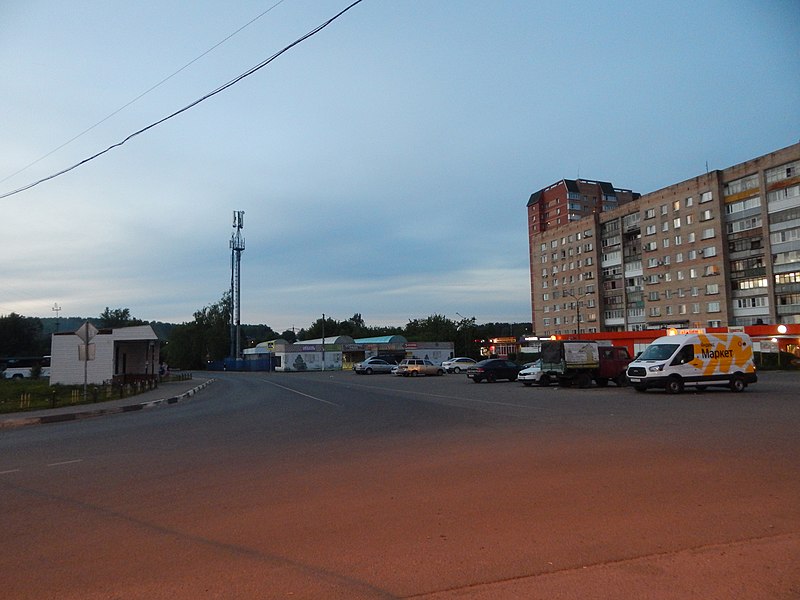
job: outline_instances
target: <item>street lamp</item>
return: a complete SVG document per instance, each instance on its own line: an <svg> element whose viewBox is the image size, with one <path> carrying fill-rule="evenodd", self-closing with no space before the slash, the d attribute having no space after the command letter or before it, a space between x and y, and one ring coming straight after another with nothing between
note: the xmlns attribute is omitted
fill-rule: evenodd
<svg viewBox="0 0 800 600"><path fill-rule="evenodd" d="M467 355L468 331L466 326L467 320L464 316L457 312L455 314L462 319L461 325L464 330L465 345L464 346L464 355Z"/></svg>

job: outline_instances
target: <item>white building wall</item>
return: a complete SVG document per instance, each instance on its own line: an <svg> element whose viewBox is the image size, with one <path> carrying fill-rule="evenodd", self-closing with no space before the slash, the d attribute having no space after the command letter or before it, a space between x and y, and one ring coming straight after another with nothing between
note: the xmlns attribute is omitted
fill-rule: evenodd
<svg viewBox="0 0 800 600"><path fill-rule="evenodd" d="M89 341L89 345L94 347L94 360L82 361L81 347L86 344L75 334L54 334L51 340L51 361L50 384L79 385L84 384L84 367L86 370L86 383L101 385L110 380L117 374L122 374L122 360L120 356L120 373L115 373L115 348L119 347L126 355L125 374L157 374L159 356L158 337L149 325L107 330L101 330ZM155 346L150 350L151 343Z"/></svg>
<svg viewBox="0 0 800 600"><path fill-rule="evenodd" d="M84 383L84 362L81 358L80 349L85 343L76 335L57 334L52 336L51 349L51 367L50 384L78 385ZM86 361L86 382L93 384L101 384L113 377L113 337L109 334L97 334L89 343L94 346L94 360Z"/></svg>

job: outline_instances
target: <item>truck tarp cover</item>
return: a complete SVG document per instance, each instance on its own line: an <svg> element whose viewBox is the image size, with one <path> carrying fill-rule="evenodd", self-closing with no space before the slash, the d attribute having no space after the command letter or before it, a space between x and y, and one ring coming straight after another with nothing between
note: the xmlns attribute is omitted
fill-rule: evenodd
<svg viewBox="0 0 800 600"><path fill-rule="evenodd" d="M593 342L573 341L556 341L554 342L547 342L542 345L542 357L543 363L554 364L558 364L563 360L566 367L596 367L599 363L599 354L597 344Z"/></svg>

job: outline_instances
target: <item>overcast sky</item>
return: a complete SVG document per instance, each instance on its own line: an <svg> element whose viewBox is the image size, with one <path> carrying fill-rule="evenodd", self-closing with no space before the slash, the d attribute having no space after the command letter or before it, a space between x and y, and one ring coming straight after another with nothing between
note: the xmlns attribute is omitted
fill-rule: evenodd
<svg viewBox="0 0 800 600"><path fill-rule="evenodd" d="M236 85L71 172L0 201L0 314L51 317L58 302L61 316L97 316L106 308L128 307L136 318L180 323L192 320L194 311L218 301L230 286L230 243L233 210L245 210L241 322L267 324L277 331L308 326L323 313L340 321L360 312L368 325L398 325L433 314L474 316L478 322L531 320L526 205L531 193L563 178L599 179L643 193L732 165L797 142L800 136L800 2L789 0L566 2L435 0L365 0L328 27ZM251 68L345 8L351 0L285 0L249 1L112 1L0 0L0 195L69 167L190 103ZM195 59L199 60L128 106L120 109ZM203 57L198 57L264 12L262 16Z"/></svg>

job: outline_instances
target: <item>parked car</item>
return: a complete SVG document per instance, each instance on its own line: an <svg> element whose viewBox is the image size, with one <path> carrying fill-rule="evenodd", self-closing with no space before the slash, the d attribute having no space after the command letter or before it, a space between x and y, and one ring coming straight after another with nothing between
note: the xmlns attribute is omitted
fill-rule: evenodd
<svg viewBox="0 0 800 600"><path fill-rule="evenodd" d="M391 373L393 368L397 366L383 359L375 357L370 357L359 363L354 366L354 371L358 374L363 374L370 375L374 373Z"/></svg>
<svg viewBox="0 0 800 600"><path fill-rule="evenodd" d="M518 374L518 380L522 382L525 386L529 386L536 384L543 386L548 386L551 381L549 375L542 371L542 362L540 358L539 360L524 365L522 370Z"/></svg>
<svg viewBox="0 0 800 600"><path fill-rule="evenodd" d="M391 371L400 376L433 375L443 375L445 371L440 365L437 365L428 359L422 359L413 358L409 359L403 359L395 371Z"/></svg>
<svg viewBox="0 0 800 600"><path fill-rule="evenodd" d="M465 371L477 362L473 359L466 357L457 357L442 362L442 366L447 373L459 373L463 370Z"/></svg>
<svg viewBox="0 0 800 600"><path fill-rule="evenodd" d="M474 384L485 380L492 383L499 379L506 379L514 382L517 378L521 367L512 361L500 359L488 359L479 362L467 369L467 377L473 380Z"/></svg>

